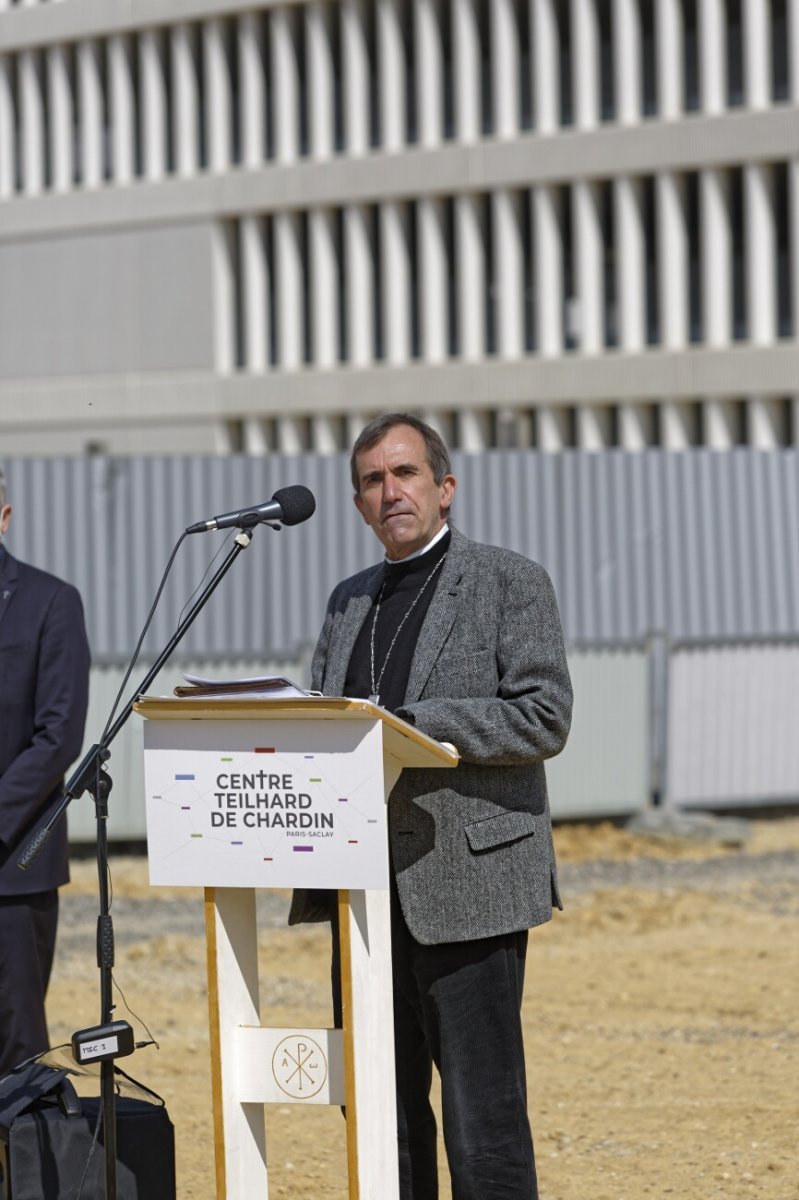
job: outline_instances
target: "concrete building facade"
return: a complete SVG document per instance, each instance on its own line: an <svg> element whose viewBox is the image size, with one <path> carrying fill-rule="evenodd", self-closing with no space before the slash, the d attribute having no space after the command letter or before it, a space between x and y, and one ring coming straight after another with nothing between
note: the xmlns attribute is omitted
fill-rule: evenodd
<svg viewBox="0 0 799 1200"><path fill-rule="evenodd" d="M545 451L799 445L799 0L183 0L0 0L0 452L4 456L49 453L336 453L375 411L408 406L430 418L460 451L517 446Z"/></svg>

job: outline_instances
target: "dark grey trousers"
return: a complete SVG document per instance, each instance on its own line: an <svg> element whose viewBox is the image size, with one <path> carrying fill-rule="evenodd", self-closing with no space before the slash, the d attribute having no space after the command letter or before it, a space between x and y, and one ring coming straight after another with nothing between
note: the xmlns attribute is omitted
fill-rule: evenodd
<svg viewBox="0 0 799 1200"><path fill-rule="evenodd" d="M0 898L0 1079L21 1062L49 1048L44 1003L54 955L58 912L58 891L54 890L27 895Z"/></svg>
<svg viewBox="0 0 799 1200"><path fill-rule="evenodd" d="M433 1063L441 1076L443 1131L454 1200L537 1200L538 1194L532 1139L527 1111L524 1054L520 1013L528 935L526 931L469 942L424 946L413 940L402 917L396 892L392 886L392 958L400 1191L401 1200L438 1200L436 1119L430 1101ZM333 988L336 1025L341 1023L337 919L333 915Z"/></svg>
<svg viewBox="0 0 799 1200"><path fill-rule="evenodd" d="M433 1062L441 1076L443 1132L452 1184L452 1200L536 1200L538 1194L531 1133L527 1112L525 1067L520 1013L528 931L469 942L423 946L412 939L395 901L392 917L394 980L394 1010L401 1200L437 1200L436 1122L429 1099Z"/></svg>

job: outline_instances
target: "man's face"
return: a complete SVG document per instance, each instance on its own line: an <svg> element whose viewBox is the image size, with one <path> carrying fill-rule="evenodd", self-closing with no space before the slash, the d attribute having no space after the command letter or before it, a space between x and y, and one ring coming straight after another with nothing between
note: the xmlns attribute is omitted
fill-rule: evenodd
<svg viewBox="0 0 799 1200"><path fill-rule="evenodd" d="M0 506L0 538L6 533L9 525L12 508L10 504L5 503Z"/></svg>
<svg viewBox="0 0 799 1200"><path fill-rule="evenodd" d="M398 425L391 428L376 445L358 455L356 461L359 483L359 494L355 496L355 503L364 520L373 530L385 548L389 559L401 560L424 547L445 524L456 485L454 476L447 474L440 485L436 483L426 456L425 443L420 433L411 426Z"/></svg>

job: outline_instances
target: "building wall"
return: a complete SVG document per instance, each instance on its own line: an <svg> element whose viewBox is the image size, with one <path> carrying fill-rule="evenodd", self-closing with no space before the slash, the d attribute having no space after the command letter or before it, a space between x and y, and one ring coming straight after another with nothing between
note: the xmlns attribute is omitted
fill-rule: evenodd
<svg viewBox="0 0 799 1200"><path fill-rule="evenodd" d="M60 4L0 0L0 436L3 455L74 452L336 452L375 410L408 405L432 418L456 447L534 446L542 450L750 445L767 449L799 440L799 0L332 0L286 3L216 0L61 0Z"/></svg>
<svg viewBox="0 0 799 1200"><path fill-rule="evenodd" d="M212 227L207 221L173 228L152 226L144 230L90 231L66 238L0 242L0 376L22 379L157 371L204 370L212 368L212 323L205 299L210 287L212 262Z"/></svg>

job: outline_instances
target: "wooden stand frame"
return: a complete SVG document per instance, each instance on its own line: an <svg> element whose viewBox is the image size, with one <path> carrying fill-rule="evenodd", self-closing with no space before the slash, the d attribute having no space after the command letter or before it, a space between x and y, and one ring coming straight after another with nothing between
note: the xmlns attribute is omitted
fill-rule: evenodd
<svg viewBox="0 0 799 1200"><path fill-rule="evenodd" d="M290 1029L262 1026L260 1016L255 889L248 887L206 887L205 896L210 1042L217 1200L248 1200L268 1196L268 1184L264 1103L346 1105L349 1200L398 1200L395 1085L389 891L340 889L338 895L341 960L343 1029ZM457 764L457 754L368 702L331 699L257 700L243 698L210 700L142 698L135 710L148 719L252 720L378 720L382 727L384 802L404 766L445 767Z"/></svg>

